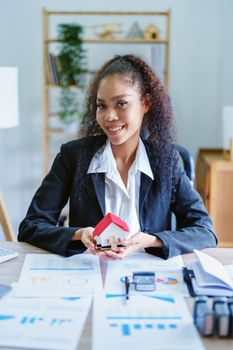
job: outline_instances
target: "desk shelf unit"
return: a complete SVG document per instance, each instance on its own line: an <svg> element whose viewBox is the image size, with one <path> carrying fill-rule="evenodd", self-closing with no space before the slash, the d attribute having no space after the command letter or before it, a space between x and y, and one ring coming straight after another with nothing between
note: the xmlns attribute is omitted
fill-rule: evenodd
<svg viewBox="0 0 233 350"><path fill-rule="evenodd" d="M131 44L140 45L149 45L153 48L159 45L163 47L163 53L162 57L163 69L162 75L164 84L167 90L168 88L169 72L169 59L170 37L170 11L160 12L114 12L74 11L49 11L44 8L43 13L43 93L44 106L43 111L43 169L45 174L47 173L52 159L55 155L50 152L50 148L53 142L52 139L57 135L64 136L64 141L79 137L78 132L74 132L64 131L62 127L56 128L52 128L49 121L51 117L59 114L51 109L50 92L59 90L62 86L51 84L48 80L48 62L45 61L49 54L51 45L59 44L59 41L54 33L51 36L51 21L56 18L56 23L66 23L68 17L75 18L75 22L82 25L84 19L92 18L96 24L102 20L103 22L107 16L107 20L111 22L113 18L126 19L130 22L132 20L131 26L134 23L135 19L146 21L148 25L152 23L157 25L157 21L160 21L163 25L161 29L162 33L161 37L149 39L145 38L127 38L121 37L101 39L103 38L93 38L89 35L83 37L83 44L86 51L92 45L101 46L102 50L102 60L101 65L105 60L105 44L117 46L122 44L130 45L128 53L134 53L130 50ZM68 88L76 89L76 86L71 86ZM58 149L54 152L57 153Z"/></svg>

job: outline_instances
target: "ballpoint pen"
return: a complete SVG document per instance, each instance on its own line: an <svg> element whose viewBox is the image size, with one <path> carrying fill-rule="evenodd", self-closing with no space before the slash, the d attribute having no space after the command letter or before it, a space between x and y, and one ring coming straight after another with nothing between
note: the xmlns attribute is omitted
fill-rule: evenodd
<svg viewBox="0 0 233 350"><path fill-rule="evenodd" d="M125 276L125 301L127 302L129 299L129 285L130 287L129 277L127 276Z"/></svg>

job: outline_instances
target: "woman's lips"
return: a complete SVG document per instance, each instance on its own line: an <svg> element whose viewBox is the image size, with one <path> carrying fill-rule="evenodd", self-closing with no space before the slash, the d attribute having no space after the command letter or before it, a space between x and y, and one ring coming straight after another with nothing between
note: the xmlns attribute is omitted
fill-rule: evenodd
<svg viewBox="0 0 233 350"><path fill-rule="evenodd" d="M120 126L116 127L106 127L107 130L111 133L115 133L120 132L123 128L125 126Z"/></svg>

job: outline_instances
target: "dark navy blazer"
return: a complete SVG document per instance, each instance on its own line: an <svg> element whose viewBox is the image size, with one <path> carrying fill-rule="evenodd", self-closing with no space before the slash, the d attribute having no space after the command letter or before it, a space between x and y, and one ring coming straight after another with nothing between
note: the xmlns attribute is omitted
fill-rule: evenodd
<svg viewBox="0 0 233 350"><path fill-rule="evenodd" d="M62 145L60 153L56 157L49 173L45 178L33 198L25 218L20 225L18 239L59 254L66 255L77 252L83 252L85 248L81 241L70 241L71 237L78 228L90 226L94 227L105 215L105 173L87 174L92 157L106 141L106 136L95 136L72 141ZM146 252L168 258L180 254L190 252L195 248L200 249L216 246L217 241L211 221L199 195L194 189L180 164L178 153L173 145L162 142L155 142L143 141L145 145L153 174L154 180L142 173L141 178L139 201L139 220L142 231L159 237L163 243L163 248L147 248ZM61 211L69 199L69 227L56 227ZM171 230L171 211L175 213L177 225L176 230Z"/></svg>

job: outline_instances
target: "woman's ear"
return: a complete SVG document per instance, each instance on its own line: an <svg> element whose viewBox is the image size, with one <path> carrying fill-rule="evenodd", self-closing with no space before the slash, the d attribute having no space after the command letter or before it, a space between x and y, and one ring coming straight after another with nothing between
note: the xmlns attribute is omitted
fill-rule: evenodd
<svg viewBox="0 0 233 350"><path fill-rule="evenodd" d="M151 96L148 94L147 94L143 97L142 101L144 109L144 113L146 113L150 110L151 104Z"/></svg>

